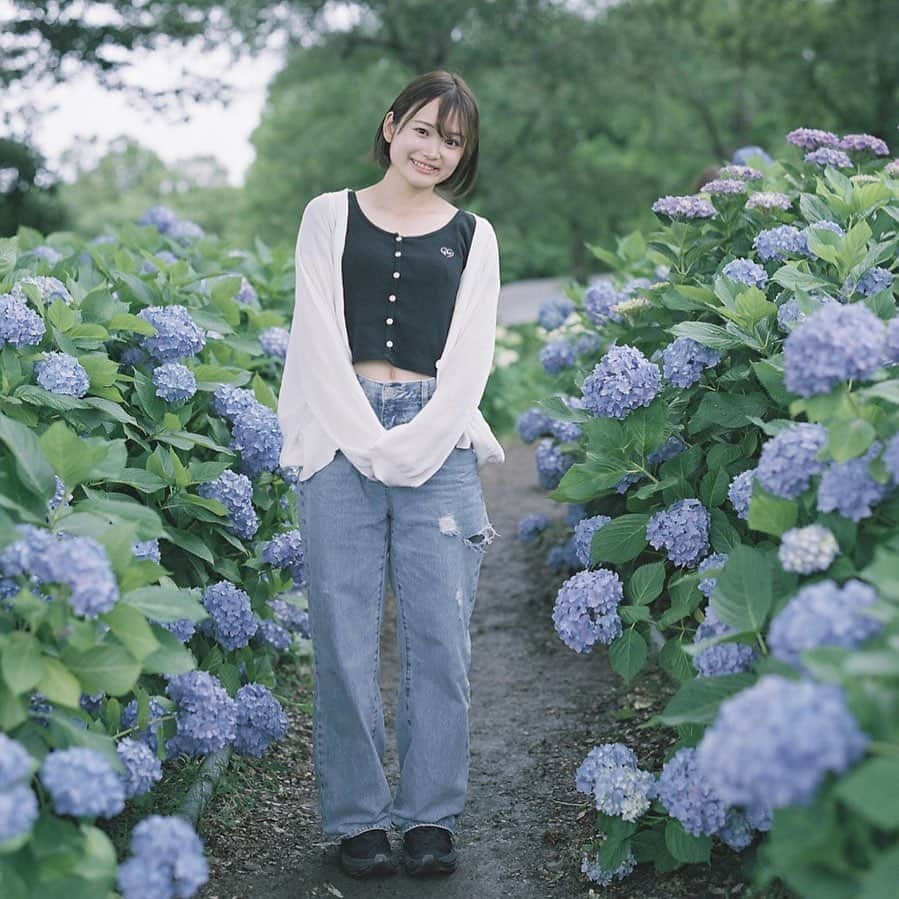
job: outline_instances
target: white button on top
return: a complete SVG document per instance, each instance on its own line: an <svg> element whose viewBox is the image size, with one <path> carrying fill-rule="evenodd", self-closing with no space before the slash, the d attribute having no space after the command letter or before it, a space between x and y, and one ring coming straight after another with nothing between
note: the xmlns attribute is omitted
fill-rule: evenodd
<svg viewBox="0 0 899 899"><path fill-rule="evenodd" d="M391 325L393 324L393 318L389 317L386 320L386 324Z"/></svg>
<svg viewBox="0 0 899 899"><path fill-rule="evenodd" d="M386 346L390 349L393 345L393 341L391 340L387 340L386 342Z"/></svg>
<svg viewBox="0 0 899 899"><path fill-rule="evenodd" d="M397 234L395 238L396 241L399 242L403 239L401 235Z"/></svg>
<svg viewBox="0 0 899 899"><path fill-rule="evenodd" d="M395 257L401 257L402 253L398 250L399 251L395 251Z"/></svg>
<svg viewBox="0 0 899 899"><path fill-rule="evenodd" d="M396 299L396 295L389 295L388 300L391 302L395 302L397 298Z"/></svg>
<svg viewBox="0 0 899 899"><path fill-rule="evenodd" d="M400 273L398 272L393 272L393 275L394 279L399 279L400 277Z"/></svg>

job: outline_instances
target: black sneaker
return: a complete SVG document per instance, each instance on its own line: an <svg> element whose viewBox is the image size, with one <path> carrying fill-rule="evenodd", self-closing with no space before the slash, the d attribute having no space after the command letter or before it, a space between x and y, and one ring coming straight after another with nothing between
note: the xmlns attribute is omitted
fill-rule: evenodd
<svg viewBox="0 0 899 899"><path fill-rule="evenodd" d="M397 869L397 862L394 856L385 829L371 829L352 837L341 840L339 852L339 863L344 872L353 877L361 878L379 874L393 874Z"/></svg>
<svg viewBox="0 0 899 899"><path fill-rule="evenodd" d="M457 863L457 853L453 845L453 840L451 832L441 827L423 825L410 828L404 835L404 862L407 873L412 876L431 874L449 874L455 870Z"/></svg>

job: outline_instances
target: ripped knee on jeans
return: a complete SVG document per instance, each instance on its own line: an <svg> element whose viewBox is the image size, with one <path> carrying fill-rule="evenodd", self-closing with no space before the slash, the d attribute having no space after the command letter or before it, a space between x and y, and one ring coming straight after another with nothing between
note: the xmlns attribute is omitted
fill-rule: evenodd
<svg viewBox="0 0 899 899"><path fill-rule="evenodd" d="M461 537L463 543L483 553L498 534L490 523L473 535ZM440 517L439 522L440 532L447 536L460 536L460 532L454 516L451 513Z"/></svg>

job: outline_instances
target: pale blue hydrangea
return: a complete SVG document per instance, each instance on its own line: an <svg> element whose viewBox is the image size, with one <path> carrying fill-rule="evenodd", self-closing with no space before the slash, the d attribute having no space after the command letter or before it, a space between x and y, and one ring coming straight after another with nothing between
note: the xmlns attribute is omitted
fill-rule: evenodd
<svg viewBox="0 0 899 899"><path fill-rule="evenodd" d="M155 753L145 743L130 737L125 737L116 745L116 752L126 769L123 779L126 799L143 795L151 790L154 784L162 779L162 769L161 764Z"/></svg>
<svg viewBox="0 0 899 899"><path fill-rule="evenodd" d="M168 207L161 205L148 208L138 220L138 224L144 226L153 226L162 233L166 233L174 226L178 219L177 214Z"/></svg>
<svg viewBox="0 0 899 899"><path fill-rule="evenodd" d="M885 358L884 365L895 365L899 364L899 316L895 316L887 322L886 334Z"/></svg>
<svg viewBox="0 0 899 899"><path fill-rule="evenodd" d="M48 245L40 245L22 253L22 257L31 256L53 266L63 258L63 254Z"/></svg>
<svg viewBox="0 0 899 899"><path fill-rule="evenodd" d="M701 378L703 368L715 367L721 360L721 353L705 346L690 338L679 337L664 348L662 355L664 376L670 382L684 389L689 388Z"/></svg>
<svg viewBox="0 0 899 899"><path fill-rule="evenodd" d="M157 563L161 563L161 554L157 537L146 541L136 541L132 543L132 552L136 560L149 560Z"/></svg>
<svg viewBox="0 0 899 899"><path fill-rule="evenodd" d="M823 513L836 511L840 514L857 522L872 515L872 506L880 502L886 494L888 488L874 480L869 471L869 464L880 452L882 445L879 441L875 441L866 453L861 457L841 463L831 462L823 472L818 490L817 509Z"/></svg>
<svg viewBox="0 0 899 899"><path fill-rule="evenodd" d="M759 209L763 211L769 211L777 209L786 211L791 208L792 202L790 196L782 192L764 191L758 191L751 194L746 201L745 208L750 209Z"/></svg>
<svg viewBox="0 0 899 899"><path fill-rule="evenodd" d="M204 229L198 224L190 220L182 219L178 219L174 224L167 232L171 238L182 243L203 238L206 235Z"/></svg>
<svg viewBox="0 0 899 899"><path fill-rule="evenodd" d="M249 305L258 301L258 296L255 289L246 277L242 275L239 289L235 297L236 302L245 305Z"/></svg>
<svg viewBox="0 0 899 899"><path fill-rule="evenodd" d="M732 807L728 809L725 823L716 836L732 849L736 851L741 851L750 845L754 837L756 831L769 831L774 820L770 810L763 809L755 810L744 810Z"/></svg>
<svg viewBox="0 0 899 899"><path fill-rule="evenodd" d="M261 552L261 559L271 566L284 568L303 562L305 557L304 545L301 533L297 528L288 531L276 534L262 545Z"/></svg>
<svg viewBox="0 0 899 899"><path fill-rule="evenodd" d="M559 484L564 475L574 462L574 457L559 450L549 438L540 441L535 452L535 458L537 470L538 482L544 490L554 490Z"/></svg>
<svg viewBox="0 0 899 899"><path fill-rule="evenodd" d="M539 513L532 513L521 519L518 524L518 539L523 542L532 542L537 539L538 535L548 527L548 521L546 515Z"/></svg>
<svg viewBox="0 0 899 899"><path fill-rule="evenodd" d="M861 134L848 134L843 136L839 143L839 149L855 152L869 152L879 156L884 156L889 155L889 148L885 141L873 135L863 133Z"/></svg>
<svg viewBox="0 0 899 899"><path fill-rule="evenodd" d="M785 385L790 391L804 397L826 393L842 381L867 378L880 366L886 349L886 333L883 323L861 303L846 305L828 304L815 311L805 322L791 332L784 342L784 363Z"/></svg>
<svg viewBox="0 0 899 899"><path fill-rule="evenodd" d="M894 159L884 167L884 173L892 177L899 177L899 159Z"/></svg>
<svg viewBox="0 0 899 899"><path fill-rule="evenodd" d="M190 823L182 817L151 815L135 826L131 839L131 856L117 867L117 886L125 899L186 899L193 896L208 879L208 865L203 853L203 845Z"/></svg>
<svg viewBox="0 0 899 899"><path fill-rule="evenodd" d="M36 362L34 370L37 383L42 387L52 393L80 398L86 394L90 386L89 376L84 368L76 358L66 353L52 351L45 354L43 358Z"/></svg>
<svg viewBox="0 0 899 899"><path fill-rule="evenodd" d="M140 346L155 359L159 362L170 362L192 357L201 351L205 345L205 337L203 331L194 321L184 305L175 304L168 306L152 306L141 310L137 315L150 323L158 333L153 336L141 336L139 340Z"/></svg>
<svg viewBox="0 0 899 899"><path fill-rule="evenodd" d="M778 553L779 559L784 570L804 574L810 574L827 569L839 553L839 545L832 531L820 525L814 524L800 528L792 528L783 533Z"/></svg>
<svg viewBox="0 0 899 899"><path fill-rule="evenodd" d="M548 374L556 374L574 365L576 360L575 349L569 341L562 339L547 342L541 349L539 353L540 362Z"/></svg>
<svg viewBox="0 0 899 899"><path fill-rule="evenodd" d="M842 773L863 756L868 740L849 710L842 687L832 684L820 684L807 680L793 681L777 675L765 675L753 686L724 701L713 724L707 729L697 748L696 760L700 771L719 796L730 805L775 809L788 805L807 805L827 772Z"/></svg>
<svg viewBox="0 0 899 899"><path fill-rule="evenodd" d="M273 326L265 329L259 333L259 339L260 345L264 353L275 358L283 360L286 358L289 339L289 332L287 329Z"/></svg>
<svg viewBox="0 0 899 899"><path fill-rule="evenodd" d="M708 200L693 196L669 196L660 197L655 201L651 208L654 213L675 220L687 220L711 218L716 217L716 211L714 207Z"/></svg>
<svg viewBox="0 0 899 899"><path fill-rule="evenodd" d="M194 635L196 631L196 624L190 619L179 619L172 621L157 622L162 627L175 635L181 643L187 643Z"/></svg>
<svg viewBox="0 0 899 899"><path fill-rule="evenodd" d="M55 487L54 494L48 502L48 510L57 510L60 506L69 502L73 495L67 492L65 484L59 476L54 473L54 481Z"/></svg>
<svg viewBox="0 0 899 899"><path fill-rule="evenodd" d="M888 269L881 267L873 267L864 273L858 281L856 287L857 292L865 296L870 296L892 288L893 280L893 275Z"/></svg>
<svg viewBox="0 0 899 899"><path fill-rule="evenodd" d="M818 129L803 128L795 129L788 133L786 138L788 142L803 149L812 150L822 147L838 147L840 142L838 136L831 132Z"/></svg>
<svg viewBox="0 0 899 899"><path fill-rule="evenodd" d="M182 752L192 756L205 755L219 750L232 743L236 736L237 706L234 700L230 698L218 679L207 671L194 670L170 677L166 690L169 697L177 704L176 725L176 735L167 742L166 747L170 754Z"/></svg>
<svg viewBox="0 0 899 899"><path fill-rule="evenodd" d="M777 314L777 324L783 332L790 332L797 325L807 320L808 314L802 311L795 296L778 306ZM823 305L837 302L826 295L812 295L807 298L814 304L812 310L814 312Z"/></svg>
<svg viewBox="0 0 899 899"><path fill-rule="evenodd" d="M233 419L231 447L241 454L239 469L251 478L257 477L264 472L274 472L279 466L279 459L283 441L283 437L278 417L274 411L259 402L243 410Z"/></svg>
<svg viewBox="0 0 899 899"><path fill-rule="evenodd" d="M277 622L270 619L261 619L258 623L258 627L253 639L280 652L285 652L291 647L292 639L289 631Z"/></svg>
<svg viewBox="0 0 899 899"><path fill-rule="evenodd" d="M760 265L747 258L736 258L723 267L722 273L731 280L745 285L763 289L768 281L767 271Z"/></svg>
<svg viewBox="0 0 899 899"><path fill-rule="evenodd" d="M123 811L125 800L124 784L106 756L91 748L73 747L67 749L50 751L40 766L40 780L50 795L55 813L62 815L72 815L78 817L112 817Z"/></svg>
<svg viewBox="0 0 899 899"><path fill-rule="evenodd" d="M581 793L592 794L598 772L604 768L627 767L636 770L638 766L638 761L634 751L624 744L617 742L600 744L594 747L585 758L577 770L575 779L576 789Z"/></svg>
<svg viewBox="0 0 899 899"><path fill-rule="evenodd" d="M252 483L246 475L233 472L229 469L213 480L200 485L197 492L202 496L219 500L228 510L230 517L230 527L234 533L245 539L252 538L259 526L258 518L252 504Z"/></svg>
<svg viewBox="0 0 899 899"><path fill-rule="evenodd" d="M146 364L150 361L150 357L139 347L128 347L122 353L120 357L120 364L133 367Z"/></svg>
<svg viewBox="0 0 899 899"><path fill-rule="evenodd" d="M619 867L612 871L605 870L600 864L598 852L592 857L586 853L582 854L581 872L591 881L601 886L607 886L616 880L623 880L632 873L637 864L633 851L629 849L625 858Z"/></svg>
<svg viewBox="0 0 899 899"><path fill-rule="evenodd" d="M694 666L699 677L714 677L744 672L750 668L758 656L752 646L737 642L722 642L706 648L693 657ZM719 620L710 603L704 608L704 619L697 628L693 640L694 645L714 637L725 636L736 633L735 629Z"/></svg>
<svg viewBox="0 0 899 899"><path fill-rule="evenodd" d="M211 627L214 638L224 649L233 650L246 646L257 629L258 621L252 610L250 597L247 593L228 581L221 581L206 587L203 596L203 605L211 617Z"/></svg>
<svg viewBox="0 0 899 899"><path fill-rule="evenodd" d="M786 427L763 444L754 477L768 492L785 499L796 498L809 487L812 478L823 471L824 463L816 459L817 454L827 442L827 431L823 426L811 423L798 423Z"/></svg>
<svg viewBox="0 0 899 899"><path fill-rule="evenodd" d="M548 331L554 330L561 327L574 309L574 305L568 297L552 297L541 304L537 318L539 325Z"/></svg>
<svg viewBox="0 0 899 899"><path fill-rule="evenodd" d="M658 798L669 814L680 822L686 832L696 837L713 835L724 826L726 819L726 805L697 770L694 748L680 748L664 765L658 779Z"/></svg>
<svg viewBox="0 0 899 899"><path fill-rule="evenodd" d="M764 176L759 170L747 165L726 165L721 168L718 173L718 178L729 179L735 179L747 181L762 180Z"/></svg>
<svg viewBox="0 0 899 899"><path fill-rule="evenodd" d="M159 259L169 265L177 263L179 258L167 250L162 250L154 255ZM154 274L158 272L159 268L153 260L145 259L141 269L141 274Z"/></svg>
<svg viewBox="0 0 899 899"><path fill-rule="evenodd" d="M33 285L39 293L43 302L48 305L52 304L55 300L60 300L70 306L74 301L70 292L60 280L51 276L28 276L22 278L12 286L10 293L14 298L27 304L28 298L23 288L27 285Z"/></svg>
<svg viewBox="0 0 899 899"><path fill-rule="evenodd" d="M30 832L39 815L39 806L34 791L27 784L17 784L6 790L0 792L0 845L7 841L20 837Z"/></svg>
<svg viewBox="0 0 899 899"><path fill-rule="evenodd" d="M287 719L278 701L267 688L257 683L249 683L240 688L236 694L237 712L236 736L234 742L234 750L240 754L261 757L272 743L282 738L287 731Z"/></svg>
<svg viewBox="0 0 899 899"><path fill-rule="evenodd" d="M756 159L760 160L762 164L769 164L773 162L772 158L763 148L753 145L749 145L737 149L733 154L731 158L731 163L735 165L746 165Z"/></svg>
<svg viewBox="0 0 899 899"><path fill-rule="evenodd" d="M710 524L710 514L698 499L688 498L677 501L667 508L656 513L651 517L647 525L646 536L652 546L657 549L665 549L669 559L673 564L681 566L693 566L707 553Z"/></svg>
<svg viewBox="0 0 899 899"><path fill-rule="evenodd" d="M822 147L806 154L804 158L805 162L825 167L830 166L838 168L848 168L852 166L852 162L849 156L843 150L827 147Z"/></svg>
<svg viewBox="0 0 899 899"><path fill-rule="evenodd" d="M886 448L883 454L883 461L894 483L899 483L899 434L894 434L887 443Z"/></svg>
<svg viewBox="0 0 899 899"><path fill-rule="evenodd" d="M584 309L589 320L596 324L602 324L608 321L621 321L621 316L614 311L614 307L624 298L623 294L616 290L613 284L609 281L600 281L586 289L584 297Z"/></svg>
<svg viewBox="0 0 899 899"><path fill-rule="evenodd" d="M533 443L538 437L549 435L552 419L539 408L530 408L518 416L516 424L516 429L521 439L526 443Z"/></svg>
<svg viewBox="0 0 899 899"><path fill-rule="evenodd" d="M635 409L649 405L661 389L661 374L658 366L648 360L636 347L612 345L592 372L585 378L582 391L587 408L597 416L614 418L619 420Z"/></svg>
<svg viewBox="0 0 899 899"><path fill-rule="evenodd" d="M850 579L841 588L834 580L827 579L803 587L771 621L768 634L768 644L772 655L804 672L806 667L800 661L801 652L824 646L854 649L882 630L883 623L865 614L865 610L878 600L877 593L874 588L858 580Z"/></svg>
<svg viewBox="0 0 899 899"><path fill-rule="evenodd" d="M167 713L165 708L156 697L149 698L148 719L145 729L133 731L128 735L146 744L155 755L157 750L159 733L162 726L162 719ZM130 731L138 725L138 702L132 698L124 707L122 711L120 722L122 730Z"/></svg>
<svg viewBox="0 0 899 899"><path fill-rule="evenodd" d="M612 520L610 516L602 515L596 515L592 517L583 519L577 523L574 532L574 539L577 556L581 564L586 567L590 564L591 548L593 536L602 526Z"/></svg>
<svg viewBox="0 0 899 899"><path fill-rule="evenodd" d="M177 406L186 402L195 395L197 388L197 383L193 372L181 363L171 362L157 366L152 373L152 380L156 388L156 395L165 401Z"/></svg>
<svg viewBox="0 0 899 899"><path fill-rule="evenodd" d="M306 638L310 637L308 611L301 608L285 600L273 599L268 602L269 607L273 610L277 619L286 627L288 631L297 633Z"/></svg>
<svg viewBox="0 0 899 899"><path fill-rule="evenodd" d="M546 563L547 567L554 571L575 571L581 568L580 562L577 557L574 537L572 536L561 544L556 546L551 547L546 556Z"/></svg>
<svg viewBox="0 0 899 899"><path fill-rule="evenodd" d="M238 417L246 411L252 408L259 403L252 391L229 384L222 384L214 391L211 405L213 414L232 420Z"/></svg>
<svg viewBox="0 0 899 899"><path fill-rule="evenodd" d="M745 193L747 185L744 181L730 178L711 179L702 186L701 192L712 195L736 195Z"/></svg>
<svg viewBox="0 0 899 899"><path fill-rule="evenodd" d="M713 569L722 569L727 562L729 557L728 553L712 553L701 561L698 566L698 572L704 574ZM698 589L707 599L710 598L715 589L717 582L717 577L707 577L700 579L698 585Z"/></svg>
<svg viewBox="0 0 899 899"><path fill-rule="evenodd" d="M592 571L581 571L566 580L558 591L553 610L553 622L557 633L564 643L577 652L588 652L597 642L607 644L622 634L622 624L616 608L623 598L623 586L617 574L607 569L599 568Z"/></svg>
<svg viewBox="0 0 899 899"><path fill-rule="evenodd" d="M29 752L22 744L0 732L0 792L8 791L17 785L29 782L34 768L34 762Z"/></svg>
<svg viewBox="0 0 899 899"><path fill-rule="evenodd" d="M578 791L593 795L598 810L607 814L621 817L627 821L635 821L649 808L651 799L656 796L656 783L652 773L638 769L636 755L629 748L619 743L597 745L586 757L577 771L575 780Z"/></svg>
<svg viewBox="0 0 899 899"><path fill-rule="evenodd" d="M82 693L79 699L79 707L89 714L95 716L99 713L106 695L105 691L103 691L93 694Z"/></svg>
<svg viewBox="0 0 899 899"><path fill-rule="evenodd" d="M602 345L602 336L597 332L591 331L580 334L575 338L574 345L575 352L577 356L582 356L589 355L598 351Z"/></svg>
<svg viewBox="0 0 899 899"><path fill-rule="evenodd" d="M580 520L586 517L586 503L569 503L566 510L565 521L566 526L574 528Z"/></svg>
<svg viewBox="0 0 899 899"><path fill-rule="evenodd" d="M36 312L29 308L23 300L8 294L0 294L0 350L7 342L17 348L39 344L46 330L43 320Z"/></svg>
<svg viewBox="0 0 899 899"><path fill-rule="evenodd" d="M802 256L807 254L807 246L803 233L797 228L791 225L783 225L762 231L755 237L753 245L762 261L784 261L789 257Z"/></svg>

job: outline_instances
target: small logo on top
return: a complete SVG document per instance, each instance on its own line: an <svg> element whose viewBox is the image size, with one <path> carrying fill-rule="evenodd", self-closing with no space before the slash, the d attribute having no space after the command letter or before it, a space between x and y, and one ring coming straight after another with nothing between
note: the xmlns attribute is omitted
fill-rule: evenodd
<svg viewBox="0 0 899 899"><path fill-rule="evenodd" d="M444 246L440 248L440 251L444 256L449 258L454 256L455 254L453 249L449 247Z"/></svg>

